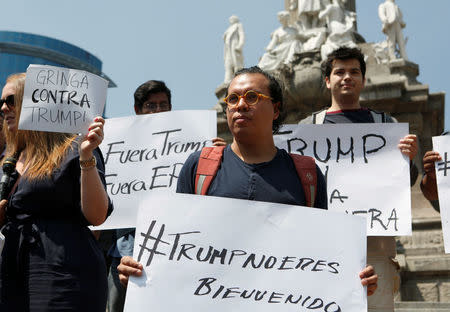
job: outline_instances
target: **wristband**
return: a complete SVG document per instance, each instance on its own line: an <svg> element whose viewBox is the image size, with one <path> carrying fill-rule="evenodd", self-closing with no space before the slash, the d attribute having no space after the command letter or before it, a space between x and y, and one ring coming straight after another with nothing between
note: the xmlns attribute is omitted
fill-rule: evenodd
<svg viewBox="0 0 450 312"><path fill-rule="evenodd" d="M93 155L90 159L86 160L81 160L80 158L80 168L83 170L89 169L95 167L97 163L96 159Z"/></svg>

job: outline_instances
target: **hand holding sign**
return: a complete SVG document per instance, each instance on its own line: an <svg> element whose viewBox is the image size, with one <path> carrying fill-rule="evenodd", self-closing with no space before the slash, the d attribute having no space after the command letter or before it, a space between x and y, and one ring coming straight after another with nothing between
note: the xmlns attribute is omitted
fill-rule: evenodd
<svg viewBox="0 0 450 312"><path fill-rule="evenodd" d="M418 149L417 140L417 136L413 134L409 134L400 140L400 141L398 146L402 153L407 156L410 160L413 160L417 153Z"/></svg>
<svg viewBox="0 0 450 312"><path fill-rule="evenodd" d="M90 125L88 129L88 133L83 139L80 144L80 159L87 159L91 157L93 150L99 146L103 140L104 137L103 128L105 121L100 115L94 119L94 122Z"/></svg>
<svg viewBox="0 0 450 312"><path fill-rule="evenodd" d="M127 286L129 278L129 276L134 276L138 277L142 275L142 272L143 268L142 264L133 259L133 258L129 256L126 256L122 257L119 265L117 269L119 273L119 279L122 285L125 287Z"/></svg>

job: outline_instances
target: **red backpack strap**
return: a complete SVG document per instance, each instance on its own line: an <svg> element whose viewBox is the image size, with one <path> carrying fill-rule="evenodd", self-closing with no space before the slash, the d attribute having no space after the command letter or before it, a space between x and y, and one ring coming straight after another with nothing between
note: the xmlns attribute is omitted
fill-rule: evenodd
<svg viewBox="0 0 450 312"><path fill-rule="evenodd" d="M199 160L197 165L197 169L195 179L195 194L202 195L206 195L210 185L216 174L220 166L225 146L217 146L213 147L204 147L201 152Z"/></svg>
<svg viewBox="0 0 450 312"><path fill-rule="evenodd" d="M304 156L296 154L290 154L295 166L298 175L301 181L304 190L306 201L306 206L313 207L314 205L317 192L317 174L315 162L314 158L308 156Z"/></svg>

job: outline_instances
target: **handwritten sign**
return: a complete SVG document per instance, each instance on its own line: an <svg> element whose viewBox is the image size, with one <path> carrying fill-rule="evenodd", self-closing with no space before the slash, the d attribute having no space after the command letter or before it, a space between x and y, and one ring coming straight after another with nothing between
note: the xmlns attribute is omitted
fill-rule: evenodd
<svg viewBox="0 0 450 312"><path fill-rule="evenodd" d="M176 194L169 196L159 194L141 202L139 213L133 257L144 265L143 277L131 278L128 286L125 311L137 311L149 306L156 311L182 311L189 307L189 311L317 311L366 311L366 295L358 274L365 265L366 243L364 218L312 208L207 196Z"/></svg>
<svg viewBox="0 0 450 312"><path fill-rule="evenodd" d="M338 125L292 125L286 126L281 130L286 133L275 136L275 144L291 153L296 153L314 157L326 178L329 210L338 211L356 215L367 216L367 235L382 236L388 236L411 235L411 215L409 161L401 153L397 146L399 142L408 132L408 124L340 124Z"/></svg>
<svg viewBox="0 0 450 312"><path fill-rule="evenodd" d="M27 70L22 108L19 123L19 129L55 132L78 133L87 133L89 125L92 123L94 118L102 115L106 99L106 94L108 81L96 75L84 71L43 65L30 65Z"/></svg>
<svg viewBox="0 0 450 312"><path fill-rule="evenodd" d="M189 155L207 145L211 145L211 139L216 136L216 111L176 111L153 114L108 119L105 124L105 138L100 147L105 160L107 192L114 204L114 210L111 216L100 226L95 229L105 229L135 227L138 205L145 195L154 191L163 189L171 194L176 190L177 180L180 171L185 161Z"/></svg>
<svg viewBox="0 0 450 312"><path fill-rule="evenodd" d="M443 160L435 163L436 180L438 189L438 195L444 242L445 253L450 253L450 230L449 226L450 216L450 206L449 208L450 200L450 136L440 136L436 137L432 137L433 146L433 150L439 152Z"/></svg>

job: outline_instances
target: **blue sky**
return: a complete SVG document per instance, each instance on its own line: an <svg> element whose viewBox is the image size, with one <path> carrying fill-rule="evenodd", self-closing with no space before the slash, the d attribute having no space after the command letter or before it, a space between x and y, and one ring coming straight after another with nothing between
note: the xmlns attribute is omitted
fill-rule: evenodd
<svg viewBox="0 0 450 312"><path fill-rule="evenodd" d="M103 70L119 86L108 91L106 116L111 117L133 115L133 93L138 85L150 79L164 80L173 92L173 109L210 109L218 102L214 94L215 88L222 83L224 74L223 63L223 45L222 36L228 25L228 17L235 13L242 21L246 37L244 52L245 65L250 66L257 63L270 39L270 33L278 27L277 12L284 9L284 0L138 0L125 1L89 0L68 1L42 0L38 1L16 0L2 3L2 17L0 21L0 29L5 30L29 32L52 37L77 45L99 57L103 62ZM407 51L409 58L420 66L419 81L430 86L430 92L450 92L450 85L445 74L450 70L448 55L450 48L450 38L443 33L450 28L450 20L447 15L450 10L450 0L436 0L428 2L416 0L397 0L407 24L404 33L408 38ZM377 12L378 5L384 0L356 0L359 33L370 43L385 40ZM450 123L450 114L447 110L446 119Z"/></svg>

